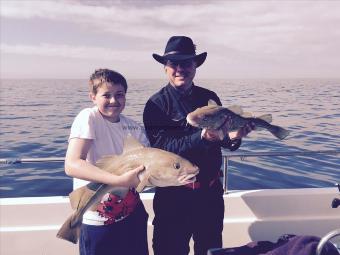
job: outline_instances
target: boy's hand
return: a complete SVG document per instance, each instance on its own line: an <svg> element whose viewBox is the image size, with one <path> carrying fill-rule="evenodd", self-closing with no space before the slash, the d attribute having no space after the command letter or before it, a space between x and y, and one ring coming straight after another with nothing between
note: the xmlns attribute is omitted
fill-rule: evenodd
<svg viewBox="0 0 340 255"><path fill-rule="evenodd" d="M132 170L130 170L120 176L119 176L122 186L127 187L136 188L140 182L139 177L138 179L138 174L146 168L142 165L141 165L136 168Z"/></svg>

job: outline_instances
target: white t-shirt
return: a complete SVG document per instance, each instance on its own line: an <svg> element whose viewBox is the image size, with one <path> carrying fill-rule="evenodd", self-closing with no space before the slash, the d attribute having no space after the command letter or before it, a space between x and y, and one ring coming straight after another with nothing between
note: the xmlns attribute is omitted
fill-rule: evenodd
<svg viewBox="0 0 340 255"><path fill-rule="evenodd" d="M124 140L128 135L132 135L137 140L145 146L149 146L149 142L146 137L144 129L136 122L120 113L120 121L115 123L110 122L103 117L96 106L93 107L83 109L76 117L72 125L69 139L75 138L92 139L93 141L92 145L87 155L87 159L86 160L93 164L102 157L106 155L120 155L123 151ZM103 225L98 222L103 221L97 213L92 211L87 211L83 217L83 223L97 225ZM75 178L74 177L73 189L76 189L90 182Z"/></svg>

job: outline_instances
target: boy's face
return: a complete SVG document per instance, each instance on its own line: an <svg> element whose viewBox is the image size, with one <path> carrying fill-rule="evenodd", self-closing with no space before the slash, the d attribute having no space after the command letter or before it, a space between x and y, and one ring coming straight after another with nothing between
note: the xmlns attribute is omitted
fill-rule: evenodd
<svg viewBox="0 0 340 255"><path fill-rule="evenodd" d="M126 94L124 88L121 84L103 83L97 90L97 95L90 93L90 97L93 102L98 108L103 117L111 122L119 122L119 114L124 110L126 100L125 95Z"/></svg>

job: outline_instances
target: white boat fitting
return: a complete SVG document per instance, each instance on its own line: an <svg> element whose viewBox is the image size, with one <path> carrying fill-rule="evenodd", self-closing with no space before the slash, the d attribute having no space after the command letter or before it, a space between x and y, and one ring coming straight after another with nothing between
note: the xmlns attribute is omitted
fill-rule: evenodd
<svg viewBox="0 0 340 255"><path fill-rule="evenodd" d="M223 238L224 247L231 247L240 246L252 241L267 240L275 242L281 234L314 235L322 237L332 230L340 226L340 207L336 208L331 207L332 200L339 195L337 188L313 188L309 189L276 189L241 191L231 191L223 196L226 208L225 212ZM0 200L0 217L1 221L0 234L0 254L7 255L41 255L78 254L78 246L64 240L56 238L56 234L60 226L72 212L69 204L68 197L37 197L33 198L6 198ZM150 254L152 254L151 244L152 228L151 221L153 217L152 205L153 193L142 193L141 197L150 216L148 229Z"/></svg>
<svg viewBox="0 0 340 255"><path fill-rule="evenodd" d="M244 191L230 190L224 195L225 209L223 240L224 247L233 247L240 246L252 241L268 240L275 242L282 234L313 235L321 237L340 227L340 206L336 207L333 201L340 198L340 194L337 187L323 188L285 189L250 190ZM61 225L72 212L69 202L68 197L29 197L24 198L0 198L0 255L56 255L62 254L69 255L78 254L78 246L64 240L56 238L56 234ZM153 216L152 203L153 193L142 193L141 197L149 214L148 234L149 238L149 250L152 255L151 241L153 227L151 223ZM226 159L224 170L227 177L227 159ZM340 240L335 238L335 243L340 244ZM227 178L223 181L227 185Z"/></svg>

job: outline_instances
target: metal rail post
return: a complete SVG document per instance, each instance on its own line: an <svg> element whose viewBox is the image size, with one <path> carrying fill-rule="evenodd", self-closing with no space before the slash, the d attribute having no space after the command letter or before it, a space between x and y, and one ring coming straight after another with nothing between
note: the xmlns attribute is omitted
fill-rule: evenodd
<svg viewBox="0 0 340 255"><path fill-rule="evenodd" d="M229 158L228 156L224 156L223 159L224 160L223 167L223 187L224 193L225 195L228 191L228 166Z"/></svg>

